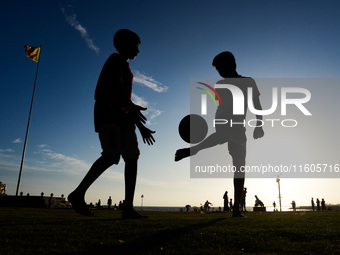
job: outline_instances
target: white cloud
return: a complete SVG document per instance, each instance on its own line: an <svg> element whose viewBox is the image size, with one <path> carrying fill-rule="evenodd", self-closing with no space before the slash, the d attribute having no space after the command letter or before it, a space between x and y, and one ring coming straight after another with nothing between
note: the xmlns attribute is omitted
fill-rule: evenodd
<svg viewBox="0 0 340 255"><path fill-rule="evenodd" d="M44 165L47 161L47 163L50 169L55 168L57 168L61 170L69 170L77 172L78 171L82 171L87 170L92 166L88 163L75 157L68 156L60 153L53 152L52 150L39 147L39 149L38 153L42 154L45 158L45 162L43 161L39 162Z"/></svg>
<svg viewBox="0 0 340 255"><path fill-rule="evenodd" d="M89 163L76 157L69 156L59 153L57 153L51 150L46 148L48 145L41 144L37 146L38 150L33 153L36 156L32 157L27 157L27 155L25 159L24 170L26 172L34 172L57 173L66 173L71 175L76 174L84 174L84 172L88 171L91 166L91 163ZM10 171L19 171L21 156L14 153L13 149L0 149L0 169Z"/></svg>
<svg viewBox="0 0 340 255"><path fill-rule="evenodd" d="M23 141L19 138L15 139L12 143L21 143Z"/></svg>
<svg viewBox="0 0 340 255"><path fill-rule="evenodd" d="M141 73L137 70L134 70L134 82L139 83L148 87L155 91L160 93L168 91L168 87L155 80L151 77L145 75ZM155 118L162 114L162 111L159 110L154 107L147 101L143 98L133 93L132 96L132 100L135 104L148 108L147 111L143 112L143 113L148 119L147 123L146 124L150 125Z"/></svg>
<svg viewBox="0 0 340 255"><path fill-rule="evenodd" d="M134 103L143 107L147 107L149 103L143 99L144 98L138 96L134 93L132 93L132 100Z"/></svg>
<svg viewBox="0 0 340 255"><path fill-rule="evenodd" d="M162 111L155 109L154 109L150 115L150 119L152 120L159 116L162 112Z"/></svg>
<svg viewBox="0 0 340 255"><path fill-rule="evenodd" d="M133 73L134 73L134 77L133 81L137 83L139 83L146 86L150 88L156 92L166 92L168 89L168 87L157 81L152 78L153 77L147 76L145 75L136 70L134 70Z"/></svg>
<svg viewBox="0 0 340 255"><path fill-rule="evenodd" d="M0 149L0 152L4 153L8 152L6 153L12 153L15 151L9 148L6 149Z"/></svg>
<svg viewBox="0 0 340 255"><path fill-rule="evenodd" d="M74 14L72 10L70 12L72 13L69 15L67 14L65 8L61 8L62 13L63 12L65 19L69 24L70 25L81 34L81 36L85 41L88 47L93 50L98 54L100 50L100 48L96 46L88 33L85 27L81 25L77 19L75 18L77 17L76 14Z"/></svg>

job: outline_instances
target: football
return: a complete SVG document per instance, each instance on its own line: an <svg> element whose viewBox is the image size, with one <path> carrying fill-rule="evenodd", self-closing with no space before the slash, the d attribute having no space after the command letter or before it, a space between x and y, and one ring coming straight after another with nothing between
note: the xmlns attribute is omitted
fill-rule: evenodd
<svg viewBox="0 0 340 255"><path fill-rule="evenodd" d="M180 121L178 130L181 138L186 142L191 144L195 144L201 142L206 136L208 132L208 127L207 123L203 117L199 115L195 114L190 114L186 116Z"/></svg>

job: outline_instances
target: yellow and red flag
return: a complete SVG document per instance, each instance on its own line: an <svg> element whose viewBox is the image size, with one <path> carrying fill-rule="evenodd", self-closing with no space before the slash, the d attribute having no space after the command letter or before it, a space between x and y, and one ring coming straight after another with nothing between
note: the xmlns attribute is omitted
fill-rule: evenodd
<svg viewBox="0 0 340 255"><path fill-rule="evenodd" d="M31 59L36 62L38 62L41 48L39 47L33 47L25 45L24 48L25 46L25 51L27 55L27 57Z"/></svg>

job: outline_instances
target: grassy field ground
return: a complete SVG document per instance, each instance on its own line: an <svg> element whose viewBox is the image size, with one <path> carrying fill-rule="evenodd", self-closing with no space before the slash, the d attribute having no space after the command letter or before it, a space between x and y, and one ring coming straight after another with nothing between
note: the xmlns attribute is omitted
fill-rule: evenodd
<svg viewBox="0 0 340 255"><path fill-rule="evenodd" d="M150 218L141 220L121 220L121 211L98 210L95 217L85 217L78 215L71 209L52 209L0 208L0 255L39 254L180 254L322 254L340 254L340 211L318 212L246 213L247 218L231 218L231 213L209 213L205 214L178 212L142 212Z"/></svg>

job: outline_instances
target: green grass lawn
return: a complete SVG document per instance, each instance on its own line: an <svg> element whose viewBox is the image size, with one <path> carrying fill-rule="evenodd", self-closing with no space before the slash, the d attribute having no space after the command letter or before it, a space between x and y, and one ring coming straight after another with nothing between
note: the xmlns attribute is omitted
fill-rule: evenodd
<svg viewBox="0 0 340 255"><path fill-rule="evenodd" d="M117 211L98 210L95 217L87 217L81 216L69 209L50 209L0 208L0 254L26 254L135 254L241 254L245 253L262 254L340 254L340 211L328 212L318 212L246 213L247 218L231 218L231 213L210 213L206 214L178 212L142 212L150 218L141 220L120 220L121 212Z"/></svg>

